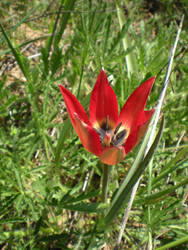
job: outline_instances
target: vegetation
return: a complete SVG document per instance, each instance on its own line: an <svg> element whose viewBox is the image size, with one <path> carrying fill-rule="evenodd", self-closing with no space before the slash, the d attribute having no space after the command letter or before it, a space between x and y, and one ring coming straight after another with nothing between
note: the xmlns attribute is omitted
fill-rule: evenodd
<svg viewBox="0 0 188 250"><path fill-rule="evenodd" d="M113 79L113 88L116 94L120 110L128 97L141 83L152 76L157 76L147 104L147 111L156 106L164 81L171 50L174 42L182 14L186 15L178 43L169 84L162 110L165 117L165 126L161 139L149 165L142 174L140 182L119 248L119 249L188 249L188 215L187 211L188 187L187 157L188 153L187 121L188 113L188 56L187 52L188 36L188 4L186 0L134 1L78 1L74 0L50 1L13 1L1 0L0 7L0 75L0 226L0 249L114 249L118 236L126 207L130 198L128 194L121 209L117 211L116 216L104 230L100 229L101 222L112 200L138 155L139 145L115 166L109 166L110 174L107 204L101 201L103 166L96 157L85 150L71 125L58 85L61 84L72 92L88 112L91 92L102 67L105 69L107 76Z"/></svg>

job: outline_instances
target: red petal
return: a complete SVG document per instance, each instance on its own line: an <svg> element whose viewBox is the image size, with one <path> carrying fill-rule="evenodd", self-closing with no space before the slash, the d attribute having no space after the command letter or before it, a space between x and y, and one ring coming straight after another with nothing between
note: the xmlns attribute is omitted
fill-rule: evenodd
<svg viewBox="0 0 188 250"><path fill-rule="evenodd" d="M75 129L75 122L74 115L75 113L78 114L79 118L85 123L89 125L91 125L90 124L87 113L85 111L80 103L74 95L61 85L59 85L60 90L64 98L65 103L67 108L68 113L72 123L72 124Z"/></svg>
<svg viewBox="0 0 188 250"><path fill-rule="evenodd" d="M153 109L149 111L144 111L140 113L135 122L134 126L130 132L130 133L127 139L124 147L126 154L130 152L140 141L144 135L147 129L151 118L154 111L154 109Z"/></svg>
<svg viewBox="0 0 188 250"><path fill-rule="evenodd" d="M83 145L87 151L98 156L101 154L101 145L99 137L95 130L90 126L86 124L82 121L81 121L76 113L75 114L75 129Z"/></svg>
<svg viewBox="0 0 188 250"><path fill-rule="evenodd" d="M137 117L144 109L150 92L154 82L155 78L156 77L153 77L146 81L142 84L131 94L121 110L119 118L118 123L121 122L127 126L125 127L131 128L134 124L137 119Z"/></svg>
<svg viewBox="0 0 188 250"><path fill-rule="evenodd" d="M152 116L155 110L156 109L153 109L149 111L144 111L144 116L142 116L142 120L138 120L139 124L140 124L138 134L138 142L137 142L138 144L146 132Z"/></svg>
<svg viewBox="0 0 188 250"><path fill-rule="evenodd" d="M148 122L149 121L150 121L152 115L155 110L156 109L152 109L147 111L142 111L137 118L135 125L136 123L136 126L141 126Z"/></svg>
<svg viewBox="0 0 188 250"><path fill-rule="evenodd" d="M104 149L99 158L100 158L100 160L104 163L108 165L114 165L118 163L124 159L125 155L125 151L123 147L122 146L120 147L108 147Z"/></svg>
<svg viewBox="0 0 188 250"><path fill-rule="evenodd" d="M117 122L118 118L118 106L116 96L112 88L109 84L104 70L101 70L101 71L98 77L95 85L91 95L90 108L89 112L90 118L90 120L93 126L97 123L95 122L102 124L100 123L106 122L107 117L109 116L109 124L111 124L111 126L115 126Z"/></svg>
<svg viewBox="0 0 188 250"><path fill-rule="evenodd" d="M60 90L64 98L64 99L70 119L75 130L86 150L98 156L101 152L100 140L98 135L93 128L92 128L86 112L85 111L82 106L73 94L63 87L64 86L59 85Z"/></svg>

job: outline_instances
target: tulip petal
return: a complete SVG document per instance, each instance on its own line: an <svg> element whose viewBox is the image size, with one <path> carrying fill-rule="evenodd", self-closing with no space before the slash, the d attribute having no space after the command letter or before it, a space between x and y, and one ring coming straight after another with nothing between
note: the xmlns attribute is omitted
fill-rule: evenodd
<svg viewBox="0 0 188 250"><path fill-rule="evenodd" d="M116 124L118 119L118 106L116 96L113 89L112 88L108 82L107 77L104 70L102 69L98 77L95 85L91 95L90 108L89 112L90 120L92 124L92 126L97 127L95 126L97 123L101 125L106 122L107 119L109 119L109 127L110 125L112 129Z"/></svg>
<svg viewBox="0 0 188 250"><path fill-rule="evenodd" d="M139 115L138 122L140 124L139 127L138 136L138 140L137 144L138 144L146 132L152 116L155 110L156 109L151 109L153 110L147 111L142 112L145 114L142 116L142 120L141 120Z"/></svg>
<svg viewBox="0 0 188 250"><path fill-rule="evenodd" d="M148 97L154 82L155 78L156 77L153 77L143 83L131 94L121 110L118 122L122 122L123 125L124 123L126 127L131 128L133 125L134 127L135 120L137 120L137 115L138 117L139 113L143 111L145 107Z"/></svg>
<svg viewBox="0 0 188 250"><path fill-rule="evenodd" d="M63 96L67 109L70 119L74 128L75 128L75 123L74 114L76 113L83 122L89 125L90 125L89 119L87 114L82 106L75 96L69 91L61 85L59 85L60 90Z"/></svg>
<svg viewBox="0 0 188 250"><path fill-rule="evenodd" d="M108 165L114 165L118 163L123 160L125 156L125 152L124 147L120 146L121 147L108 147L103 150L99 158L101 159L99 160Z"/></svg>
<svg viewBox="0 0 188 250"><path fill-rule="evenodd" d="M95 130L90 126L79 119L78 115L75 112L75 129L83 145L87 151L98 156L101 154L101 145L99 137Z"/></svg>
<svg viewBox="0 0 188 250"><path fill-rule="evenodd" d="M134 126L131 130L129 135L127 139L124 148L127 155L140 141L144 135L147 129L153 113L154 111L154 109L153 109L149 111L144 111L140 113L135 122Z"/></svg>
<svg viewBox="0 0 188 250"><path fill-rule="evenodd" d="M85 111L82 106L73 94L66 89L61 85L59 85L60 90L64 98L64 99L71 122L75 130L86 150L98 156L101 152L101 148L100 141L99 137L95 130L92 128L86 112Z"/></svg>

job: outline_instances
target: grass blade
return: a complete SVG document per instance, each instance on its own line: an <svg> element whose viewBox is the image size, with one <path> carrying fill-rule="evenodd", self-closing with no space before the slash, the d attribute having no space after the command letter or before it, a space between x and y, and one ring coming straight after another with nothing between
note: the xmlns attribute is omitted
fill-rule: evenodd
<svg viewBox="0 0 188 250"><path fill-rule="evenodd" d="M57 47L60 41L65 29L69 18L72 10L73 10L75 2L77 1L75 0L66 0L64 6L64 10L60 24L60 29L56 36L55 40L54 41L54 47Z"/></svg>
<svg viewBox="0 0 188 250"><path fill-rule="evenodd" d="M184 243L188 242L188 236L184 236L186 237L182 237L182 238L167 244L161 247L155 249L158 250L162 250L169 249L169 248L177 246L183 243Z"/></svg>
<svg viewBox="0 0 188 250"><path fill-rule="evenodd" d="M128 75L129 79L133 73L136 72L137 72L137 68L136 59L133 51L132 51L125 57L127 66ZM116 5L117 11L119 22L121 29L122 29L126 22L125 23L125 18L122 10L118 3L118 1ZM132 44L130 40L129 35L127 32L122 40L123 44L123 46L125 51L132 46Z"/></svg>
<svg viewBox="0 0 188 250"><path fill-rule="evenodd" d="M6 32L1 24L0 23L0 28L8 45L12 52L21 70L23 74L27 80L29 79L29 75L27 71L25 65L24 67L23 56L22 58L20 51L19 53L18 49L15 49L10 40Z"/></svg>
<svg viewBox="0 0 188 250"><path fill-rule="evenodd" d="M55 31L56 33L57 26L60 16L61 11L63 6L62 3L61 3L58 11L56 19L54 23L52 33L50 37L47 41L46 44L47 51L47 55L48 57L51 50L52 43L55 36Z"/></svg>

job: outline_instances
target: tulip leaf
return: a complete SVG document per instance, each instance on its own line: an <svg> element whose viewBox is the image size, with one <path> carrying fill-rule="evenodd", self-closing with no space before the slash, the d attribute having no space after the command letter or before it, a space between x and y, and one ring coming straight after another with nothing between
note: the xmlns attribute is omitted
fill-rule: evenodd
<svg viewBox="0 0 188 250"><path fill-rule="evenodd" d="M161 137L164 126L164 118L163 116L162 120L158 133L156 136L154 141L148 152L144 158L144 152L143 148L145 149L147 142L149 138L148 133L149 135L150 131L147 132L142 146L140 149L136 159L121 185L115 196L112 201L111 205L104 219L100 222L99 227L100 230L103 229L111 223L111 222L117 214L118 211L123 205L129 196L130 193L133 187L149 163L157 147ZM154 117L152 120L153 121Z"/></svg>

